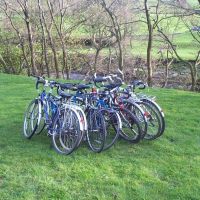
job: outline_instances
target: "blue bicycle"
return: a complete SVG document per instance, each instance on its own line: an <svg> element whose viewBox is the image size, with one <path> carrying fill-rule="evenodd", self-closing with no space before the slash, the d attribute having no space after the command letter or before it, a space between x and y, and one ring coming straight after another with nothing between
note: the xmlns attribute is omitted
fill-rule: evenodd
<svg viewBox="0 0 200 200"><path fill-rule="evenodd" d="M41 93L39 93L38 97L31 101L29 105L25 114L24 121L24 129L23 133L26 138L31 139L34 134L38 134L46 127L48 131L48 135L51 136L54 149L59 153L64 154L68 154L72 153L74 149L76 149L81 137L81 133L83 129L81 118L77 110L65 102L63 103L64 99L72 97L69 95L60 93L58 98L51 93L55 86L59 92L60 84L54 81L48 81L41 77L37 77L36 85L36 89L38 89L39 84L43 84L43 89ZM47 92L47 88L51 89Z"/></svg>

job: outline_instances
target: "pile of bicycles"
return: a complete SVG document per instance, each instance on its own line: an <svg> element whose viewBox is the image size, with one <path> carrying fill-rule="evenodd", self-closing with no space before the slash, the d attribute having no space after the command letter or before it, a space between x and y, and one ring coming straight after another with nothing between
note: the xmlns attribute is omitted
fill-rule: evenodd
<svg viewBox="0 0 200 200"><path fill-rule="evenodd" d="M97 76L95 74L92 81L86 84L61 83L56 81L50 81L42 77L34 76L36 80L36 88L39 92L38 96L30 102L25 113L23 129L23 133L26 138L31 139L33 135L39 135L44 129L47 130L47 135L51 138L54 149L59 153L68 155L78 148L82 142L87 142L90 149L95 152L100 152L110 148L117 140L120 137L132 143L138 143L141 139L153 140L159 137L164 133L165 127L165 120L163 111L153 98L140 93L135 92L135 88L145 89L145 84L141 81L133 81L128 85L124 85L122 80L118 75L112 74L105 76ZM40 86L42 86L42 91L39 90Z"/></svg>

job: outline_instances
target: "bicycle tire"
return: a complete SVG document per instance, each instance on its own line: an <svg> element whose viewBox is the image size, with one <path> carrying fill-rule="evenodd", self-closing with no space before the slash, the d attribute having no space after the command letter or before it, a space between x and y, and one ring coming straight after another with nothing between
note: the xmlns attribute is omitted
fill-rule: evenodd
<svg viewBox="0 0 200 200"><path fill-rule="evenodd" d="M158 104L153 101L149 99L148 99L144 98L146 99L141 99L141 100L150 104L155 110L159 116L161 121L161 128L159 136L160 138L161 134L162 136L165 130L166 125L165 120L164 114L162 110Z"/></svg>
<svg viewBox="0 0 200 200"><path fill-rule="evenodd" d="M80 139L80 137L81 133L79 120L80 120L77 115L73 110L69 109L62 109L58 115L57 115L53 121L53 125L52 127L53 133L51 139L52 137L52 143L54 148L57 153L67 155L71 154L76 148ZM69 115L70 114L73 114L73 118L71 117L66 117L65 115L67 111ZM69 142L72 141L72 143L70 147L68 142ZM73 128L74 132L72 132L72 128ZM77 127L73 127L74 125Z"/></svg>
<svg viewBox="0 0 200 200"><path fill-rule="evenodd" d="M125 109L126 108L131 111L134 115L135 116L136 116L140 125L141 131L141 139L143 139L147 132L147 126L148 128L147 120L145 116L145 112L144 111L139 104L136 103L131 101L124 101L125 105Z"/></svg>
<svg viewBox="0 0 200 200"><path fill-rule="evenodd" d="M102 114L104 118L106 129L105 141L104 148L102 149L106 150L110 148L115 143L118 138L122 127L121 124L121 119L119 115L116 111L110 109L106 109L102 108L100 111Z"/></svg>
<svg viewBox="0 0 200 200"><path fill-rule="evenodd" d="M35 99L31 101L26 110L24 117L23 130L23 134L25 138L29 139L33 138L32 137L35 133L38 127L39 117L40 112L39 111L39 100L37 99ZM30 125L32 127L27 127ZM30 122L28 121L30 118ZM32 115L35 114L35 116ZM35 120L35 122L32 121ZM31 130L28 129L30 128Z"/></svg>
<svg viewBox="0 0 200 200"><path fill-rule="evenodd" d="M87 129L86 135L88 144L90 149L95 152L98 153L99 153L103 150L105 142L105 136L106 130L105 123L104 119L102 115L98 110L91 108L90 108L87 113L88 131Z"/></svg>
<svg viewBox="0 0 200 200"><path fill-rule="evenodd" d="M73 103L78 106L84 111L85 111L85 103L83 99L81 98L76 98L75 102L73 99L72 102ZM84 134L85 136L85 131L82 131L82 134L79 142L77 146L77 147L80 146L81 142L85 139ZM82 120L84 119L82 112L78 111L79 114Z"/></svg>
<svg viewBox="0 0 200 200"><path fill-rule="evenodd" d="M155 110L150 104L143 101L139 104L144 106L143 107L143 108L146 114L147 118L148 127L147 128L147 132L144 138L144 139L149 140L153 140L157 138L158 137L159 137L161 130L161 121L156 111Z"/></svg>
<svg viewBox="0 0 200 200"><path fill-rule="evenodd" d="M120 134L124 139L133 143L138 143L140 141L142 133L141 134L141 129L138 121L136 116L134 116L132 112L125 108L124 108L119 111L119 113L121 118L122 124L122 131L121 129ZM136 129L134 130L133 128L134 128ZM132 127L133 126L134 124L134 127ZM131 132L128 132L129 131Z"/></svg>

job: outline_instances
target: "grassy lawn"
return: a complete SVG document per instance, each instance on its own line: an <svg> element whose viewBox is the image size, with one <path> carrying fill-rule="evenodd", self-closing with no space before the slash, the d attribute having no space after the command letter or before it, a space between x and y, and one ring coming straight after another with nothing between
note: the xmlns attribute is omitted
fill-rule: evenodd
<svg viewBox="0 0 200 200"><path fill-rule="evenodd" d="M34 81L28 77L0 74L0 133L1 137L0 142L0 199L4 200L9 199L82 199L90 200L91 199L122 199L120 200L130 199L199 199L200 195L200 110L200 94L182 91L162 89L152 89L146 92L157 96L158 101L165 111L167 126L165 134L157 140L149 142L143 141L136 145L130 144L122 140L117 142L116 145L109 150L98 154L91 152L85 144L69 156L64 156L58 155L55 151L50 148L50 139L44 134L34 137L30 141L23 138L22 134L23 115L26 106L32 98L36 96Z"/></svg>

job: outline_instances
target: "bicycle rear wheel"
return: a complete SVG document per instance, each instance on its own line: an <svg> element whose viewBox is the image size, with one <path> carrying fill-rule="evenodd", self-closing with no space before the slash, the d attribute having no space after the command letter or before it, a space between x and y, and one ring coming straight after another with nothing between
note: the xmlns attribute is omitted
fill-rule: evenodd
<svg viewBox="0 0 200 200"><path fill-rule="evenodd" d="M155 111L159 117L160 118L161 126L160 132L158 136L159 137L164 133L165 129L165 119L164 114L162 110L159 105L155 102L149 99L145 98L140 100L142 100L142 101L150 104Z"/></svg>
<svg viewBox="0 0 200 200"><path fill-rule="evenodd" d="M141 106L142 104L142 107L146 114L145 114L147 118L148 127L147 128L147 132L144 138L145 139L149 140L153 140L157 138L157 136L158 138L161 132L161 123L162 123L160 118L159 117L159 116L153 107L149 103L145 102L142 101Z"/></svg>
<svg viewBox="0 0 200 200"><path fill-rule="evenodd" d="M128 110L132 112L137 119L140 125L141 131L141 138L142 140L147 132L147 128L148 126L147 121L144 110L136 103L135 102L125 101L125 106Z"/></svg>

